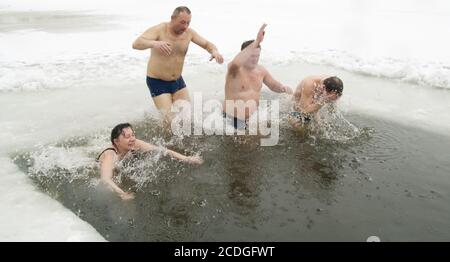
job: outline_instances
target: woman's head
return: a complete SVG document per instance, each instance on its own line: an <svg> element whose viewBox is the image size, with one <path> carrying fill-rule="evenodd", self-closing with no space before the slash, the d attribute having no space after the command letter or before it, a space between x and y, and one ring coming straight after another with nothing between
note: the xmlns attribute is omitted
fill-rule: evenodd
<svg viewBox="0 0 450 262"><path fill-rule="evenodd" d="M120 151L128 151L134 148L135 142L136 140L134 132L130 123L122 123L117 125L112 129L111 134L111 141L114 146Z"/></svg>

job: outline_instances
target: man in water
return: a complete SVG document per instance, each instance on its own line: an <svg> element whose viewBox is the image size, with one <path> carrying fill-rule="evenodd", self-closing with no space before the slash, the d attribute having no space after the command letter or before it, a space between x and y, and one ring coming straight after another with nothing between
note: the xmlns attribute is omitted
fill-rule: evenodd
<svg viewBox="0 0 450 262"><path fill-rule="evenodd" d="M342 80L335 76L319 75L321 76L310 76L303 79L297 87L295 92L293 95L293 110L289 115L289 121L294 127L298 128L306 126L314 120L317 112L327 103L334 103L337 99L341 97L343 90L343 84Z"/></svg>
<svg viewBox="0 0 450 262"><path fill-rule="evenodd" d="M97 159L100 163L101 181L103 182L116 192L123 200L129 200L134 198L134 194L123 190L112 180L114 169L117 163L133 152L140 151L146 152L156 150L161 150L161 148L138 139L136 139L132 126L128 123L124 123L118 125L111 130L111 141L112 145L101 152ZM166 154L167 154L173 158L192 164L202 164L203 162L202 158L195 156L186 156L171 150L163 148Z"/></svg>
<svg viewBox="0 0 450 262"><path fill-rule="evenodd" d="M215 59L217 63L222 64L224 59L214 44L210 42L201 36L195 31L189 27L191 20L191 12L186 6L180 6L173 11L170 22L165 22L152 27L147 30L134 41L133 46L134 49L142 50L151 49L151 55L147 67L147 78L146 82L156 107L165 115L166 119L170 121L172 117L168 115L174 102L180 99L190 101L186 85L181 74L183 69L184 61L190 42L193 42L207 51L212 55L210 60Z"/></svg>
<svg viewBox="0 0 450 262"><path fill-rule="evenodd" d="M261 50L260 44L264 38L266 24L263 24L259 31L255 40L250 40L243 43L241 47L241 52L237 54L235 58L228 64L228 70L226 75L225 92L225 100L223 104L223 116L232 120L235 128L239 129L246 127L249 117L257 110L259 103L260 95L263 83L273 91L279 93L285 93L292 94L292 90L288 87L275 80L264 66L258 64L260 56Z"/></svg>

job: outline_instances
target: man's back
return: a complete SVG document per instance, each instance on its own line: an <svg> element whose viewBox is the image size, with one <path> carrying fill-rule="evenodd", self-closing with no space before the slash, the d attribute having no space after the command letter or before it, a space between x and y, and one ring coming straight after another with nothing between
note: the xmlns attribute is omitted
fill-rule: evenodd
<svg viewBox="0 0 450 262"><path fill-rule="evenodd" d="M298 86L294 94L294 110L301 112L305 112L307 108L315 103L317 99L317 95L321 92L320 87L320 83L323 79L327 77L326 75L321 75L317 76L310 76L303 79Z"/></svg>

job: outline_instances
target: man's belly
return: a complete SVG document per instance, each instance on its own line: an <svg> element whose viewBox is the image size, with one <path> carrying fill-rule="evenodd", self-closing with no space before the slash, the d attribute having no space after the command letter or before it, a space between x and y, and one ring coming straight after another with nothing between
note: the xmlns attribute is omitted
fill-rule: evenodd
<svg viewBox="0 0 450 262"><path fill-rule="evenodd" d="M235 97L230 99L226 99L223 104L223 110L227 115L239 118L240 119L247 119L256 111L257 111L259 103L259 97Z"/></svg>
<svg viewBox="0 0 450 262"><path fill-rule="evenodd" d="M154 78L160 79L166 81L175 81L181 76L183 67L183 63L181 60L181 62L177 60L173 61L169 60L165 62L153 61L150 60L147 66L147 76Z"/></svg>

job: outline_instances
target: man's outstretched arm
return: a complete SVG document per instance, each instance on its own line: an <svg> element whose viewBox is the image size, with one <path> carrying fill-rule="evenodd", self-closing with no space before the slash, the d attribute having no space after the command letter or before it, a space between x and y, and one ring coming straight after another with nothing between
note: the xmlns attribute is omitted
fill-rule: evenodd
<svg viewBox="0 0 450 262"><path fill-rule="evenodd" d="M267 24L263 24L259 30L257 36L256 40L236 55L234 59L230 62L229 67L229 72L231 75L235 75L240 67L250 58L254 49L259 48L260 43L263 41L264 37L265 31L264 31Z"/></svg>
<svg viewBox="0 0 450 262"><path fill-rule="evenodd" d="M211 54L211 59L209 60L215 59L217 63L222 64L224 60L222 56L219 52L216 46L211 42L205 39L192 29L190 29L192 33L192 42L193 42L204 49Z"/></svg>
<svg viewBox="0 0 450 262"><path fill-rule="evenodd" d="M283 93L292 94L292 92L291 88L282 84L273 78L270 73L267 70L263 69L266 71L263 80L264 84L269 87L272 91L279 93Z"/></svg>

